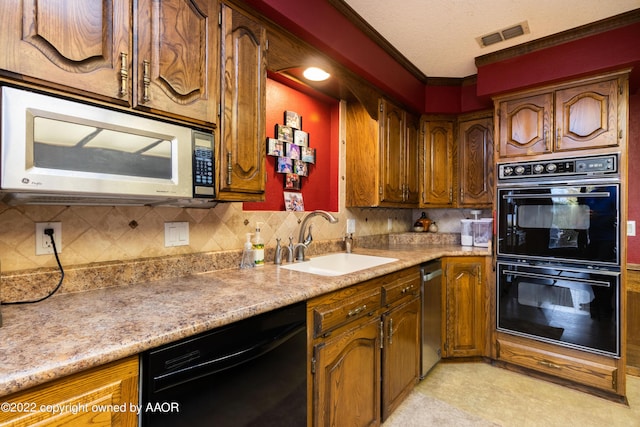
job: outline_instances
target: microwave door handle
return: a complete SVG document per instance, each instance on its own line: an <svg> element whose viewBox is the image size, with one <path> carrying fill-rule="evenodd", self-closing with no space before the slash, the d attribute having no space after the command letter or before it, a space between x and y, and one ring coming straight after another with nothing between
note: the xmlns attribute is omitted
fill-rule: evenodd
<svg viewBox="0 0 640 427"><path fill-rule="evenodd" d="M564 280L578 282L590 285L609 288L611 286L609 282L569 277L565 277L558 275L553 275L541 273L536 273L522 272L510 270L506 270L502 273L506 274L511 275L518 277L532 278L541 279L548 279L556 281L560 280Z"/></svg>
<svg viewBox="0 0 640 427"><path fill-rule="evenodd" d="M502 197L504 199L525 199L546 198L544 199L553 198L564 198L568 197L575 198L582 198L586 197L593 198L611 198L611 192L594 192L592 193L580 193L562 194L540 193L517 194L513 194L507 195L503 194Z"/></svg>

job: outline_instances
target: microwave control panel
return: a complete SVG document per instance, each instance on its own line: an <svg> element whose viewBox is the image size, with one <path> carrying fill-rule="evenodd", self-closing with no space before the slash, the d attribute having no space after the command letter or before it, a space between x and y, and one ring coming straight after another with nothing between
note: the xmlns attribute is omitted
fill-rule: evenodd
<svg viewBox="0 0 640 427"><path fill-rule="evenodd" d="M506 163L498 164L498 179L502 181L508 181L513 179L526 178L544 178L582 176L603 176L613 174L617 174L618 170L617 154L588 157L549 160Z"/></svg>
<svg viewBox="0 0 640 427"><path fill-rule="evenodd" d="M213 146L213 134L208 134L203 132L193 131L193 189L194 197L205 197L212 198L214 195L214 169Z"/></svg>

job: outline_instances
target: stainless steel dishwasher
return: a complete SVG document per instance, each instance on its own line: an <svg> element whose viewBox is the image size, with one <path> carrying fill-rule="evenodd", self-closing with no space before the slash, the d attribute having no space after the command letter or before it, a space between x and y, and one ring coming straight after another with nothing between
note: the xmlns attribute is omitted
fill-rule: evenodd
<svg viewBox="0 0 640 427"><path fill-rule="evenodd" d="M140 425L144 427L246 426L261 427L306 426L307 395L306 390L306 311L304 302L256 316L145 352L142 356L141 377L141 410Z"/></svg>
<svg viewBox="0 0 640 427"><path fill-rule="evenodd" d="M431 369L441 358L441 337L442 315L442 271L441 262L439 259L421 265L422 332L421 337L421 379L424 378Z"/></svg>

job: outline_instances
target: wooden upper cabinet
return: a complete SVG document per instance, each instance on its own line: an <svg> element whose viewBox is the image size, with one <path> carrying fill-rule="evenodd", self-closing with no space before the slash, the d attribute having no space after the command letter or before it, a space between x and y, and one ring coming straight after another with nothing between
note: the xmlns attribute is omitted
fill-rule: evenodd
<svg viewBox="0 0 640 427"><path fill-rule="evenodd" d="M380 99L378 117L372 118L365 107L357 101L347 103L346 126L347 143L346 154L346 206L370 207L374 206L391 207L417 207L419 196L419 155L420 123L418 118L400 107L384 99Z"/></svg>
<svg viewBox="0 0 640 427"><path fill-rule="evenodd" d="M535 155L551 153L551 134L550 134L553 98L552 92L544 94L503 101L498 104L500 132L500 140L499 151L500 157L509 157L525 155Z"/></svg>
<svg viewBox="0 0 640 427"><path fill-rule="evenodd" d="M493 199L493 166L494 162L493 153L494 148L493 135L493 121L492 117L473 120L464 120L460 122L458 127L459 185L459 193L458 206L463 207L471 206L476 207L484 206L491 207Z"/></svg>
<svg viewBox="0 0 640 427"><path fill-rule="evenodd" d="M402 203L404 200L404 177L405 133L404 111L398 107L386 101L382 101L380 110L380 132L381 138L380 142L381 156L380 168L382 179L382 184L381 203Z"/></svg>
<svg viewBox="0 0 640 427"><path fill-rule="evenodd" d="M222 4L221 34L222 40L220 69L222 114L219 119L220 141L218 172L218 198L222 200L251 200L255 201L264 200L266 151L265 143L266 85L266 30L263 25L242 13Z"/></svg>
<svg viewBox="0 0 640 427"><path fill-rule="evenodd" d="M134 107L151 111L159 111L208 123L215 123L217 111L217 80L216 75L218 51L218 13L217 2L204 0L137 0L137 53L135 57L134 80L136 86Z"/></svg>
<svg viewBox="0 0 640 427"><path fill-rule="evenodd" d="M73 89L130 106L131 92L130 82L132 50L131 5L130 0L109 0L97 1L75 0L3 0L0 4L0 13L4 21L0 28L0 43L2 47L0 58L0 69L6 74L16 73L21 80L43 81L54 87Z"/></svg>
<svg viewBox="0 0 640 427"><path fill-rule="evenodd" d="M555 122L556 130L555 149L558 151L575 150L618 145L618 108L619 86L618 81L614 79L557 91L555 97Z"/></svg>
<svg viewBox="0 0 640 427"><path fill-rule="evenodd" d="M423 120L423 126L424 132L422 140L420 157L423 159L422 192L421 206L427 206L444 207L453 206L454 202L453 191L454 147L454 122L447 120Z"/></svg>
<svg viewBox="0 0 640 427"><path fill-rule="evenodd" d="M496 119L499 123L499 158L505 158L548 154L556 152L602 149L619 146L625 136L628 71L593 77L544 89L496 98Z"/></svg>

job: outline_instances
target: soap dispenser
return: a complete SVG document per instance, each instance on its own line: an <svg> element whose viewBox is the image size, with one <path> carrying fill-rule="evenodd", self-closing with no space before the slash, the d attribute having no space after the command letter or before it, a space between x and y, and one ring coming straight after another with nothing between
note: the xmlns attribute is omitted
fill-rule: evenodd
<svg viewBox="0 0 640 427"><path fill-rule="evenodd" d="M254 254L254 262L255 266L263 266L265 261L264 260L264 243L261 237L260 230L261 222L256 222L256 228L252 247Z"/></svg>
<svg viewBox="0 0 640 427"><path fill-rule="evenodd" d="M246 233L246 241L244 245L240 267L241 269L250 268L254 267L254 256L253 245L251 241L252 233Z"/></svg>

